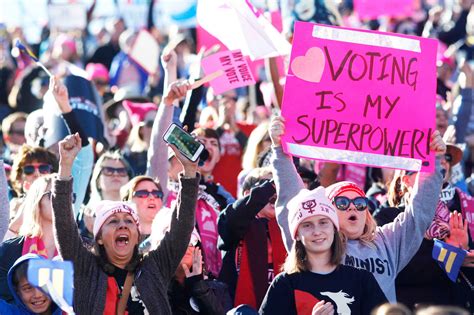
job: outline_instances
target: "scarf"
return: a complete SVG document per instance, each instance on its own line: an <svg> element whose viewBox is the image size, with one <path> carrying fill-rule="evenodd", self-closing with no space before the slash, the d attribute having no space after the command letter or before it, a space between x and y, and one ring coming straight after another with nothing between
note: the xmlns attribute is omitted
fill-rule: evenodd
<svg viewBox="0 0 474 315"><path fill-rule="evenodd" d="M425 238L431 240L435 238L438 239L443 239L448 236L450 232L449 223L449 218L450 212L445 202L443 202L440 200L437 205L437 206L434 218L429 227L425 233Z"/></svg>
<svg viewBox="0 0 474 315"><path fill-rule="evenodd" d="M271 257L273 265L274 277L278 274L286 258L286 253L276 219L270 220L257 220L252 223L238 249L237 258L237 266L239 273L236 289L234 305L247 304L258 310L264 297L269 285L268 273L269 259L268 253L271 251ZM268 242L267 229L270 237L270 242Z"/></svg>
<svg viewBox="0 0 474 315"><path fill-rule="evenodd" d="M218 211L220 208L217 202L213 197L204 191L205 186L200 186L198 194L198 198L196 206L196 223L201 241L202 246L204 262L207 270L217 278L219 274L222 264L221 252L217 249L218 235L217 227ZM167 200L167 205L172 209L176 202L176 189L180 187L174 184L169 184L170 191Z"/></svg>
<svg viewBox="0 0 474 315"><path fill-rule="evenodd" d="M456 190L459 196L460 200L462 216L465 221L466 219L468 223L468 227L470 234L472 240L473 238L474 241L474 198L465 193L460 189L456 187Z"/></svg>
<svg viewBox="0 0 474 315"><path fill-rule="evenodd" d="M36 236L34 237L26 236L25 238L24 236L24 241L22 251L22 256L28 253L31 253L39 255L47 259L49 258L44 243L41 238ZM58 254L58 252L56 248L53 257L56 257Z"/></svg>

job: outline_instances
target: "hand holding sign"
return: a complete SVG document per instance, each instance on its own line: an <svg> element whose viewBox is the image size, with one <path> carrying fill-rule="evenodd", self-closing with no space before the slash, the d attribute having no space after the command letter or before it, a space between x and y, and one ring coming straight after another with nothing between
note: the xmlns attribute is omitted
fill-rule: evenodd
<svg viewBox="0 0 474 315"><path fill-rule="evenodd" d="M269 132L273 147L279 147L281 144L281 138L285 131L284 118L280 116L274 116L271 121L269 128Z"/></svg>
<svg viewBox="0 0 474 315"><path fill-rule="evenodd" d="M441 156L445 154L447 148L445 143L439 131L435 130L432 135L430 144L430 148L437 156Z"/></svg>
<svg viewBox="0 0 474 315"><path fill-rule="evenodd" d="M186 96L187 92L191 89L191 84L187 81L177 81L172 83L171 83L164 96L163 97L163 103L167 106L172 106L174 101L174 100L178 100Z"/></svg>
<svg viewBox="0 0 474 315"><path fill-rule="evenodd" d="M58 105L61 112L62 113L68 113L72 111L72 108L69 101L69 96L67 88L61 81L60 79L54 76L50 77L49 89L53 95Z"/></svg>

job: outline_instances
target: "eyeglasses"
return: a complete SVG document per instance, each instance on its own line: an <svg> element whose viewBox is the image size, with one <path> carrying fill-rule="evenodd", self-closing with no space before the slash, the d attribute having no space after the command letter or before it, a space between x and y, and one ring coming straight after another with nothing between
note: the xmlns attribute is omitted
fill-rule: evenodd
<svg viewBox="0 0 474 315"><path fill-rule="evenodd" d="M129 176L128 175L127 168L123 167L121 168L117 168L104 166L101 170L101 173L106 176L112 176L115 174L116 174L121 177Z"/></svg>
<svg viewBox="0 0 474 315"><path fill-rule="evenodd" d="M336 196L333 201L335 205L338 210L345 211L349 208L351 203L353 203L355 207L358 211L364 211L368 206L368 198L364 197L357 197L353 199L349 199L348 197L342 196Z"/></svg>
<svg viewBox="0 0 474 315"><path fill-rule="evenodd" d="M31 165L27 165L23 166L22 170L25 175L32 175L37 169L39 172L39 173L44 175L46 174L50 174L52 170L52 166L48 164L29 164Z"/></svg>
<svg viewBox="0 0 474 315"><path fill-rule="evenodd" d="M50 199L51 201L52 193L51 191L50 191L48 191L44 193L43 196L47 196L49 200ZM72 193L72 203L75 203L76 199L76 193Z"/></svg>
<svg viewBox="0 0 474 315"><path fill-rule="evenodd" d="M144 190L139 190L134 192L133 193L133 197L142 198L147 198L151 195L155 198L163 199L163 192L159 190L154 190L150 191Z"/></svg>

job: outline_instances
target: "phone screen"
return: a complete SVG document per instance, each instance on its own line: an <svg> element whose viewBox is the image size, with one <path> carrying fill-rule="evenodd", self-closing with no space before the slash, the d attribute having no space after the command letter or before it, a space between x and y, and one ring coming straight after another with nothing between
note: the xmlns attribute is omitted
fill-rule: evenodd
<svg viewBox="0 0 474 315"><path fill-rule="evenodd" d="M167 138L166 141L170 143L175 145L181 153L187 157L188 159L192 160L197 150L203 145L197 141L189 134L180 128L175 126Z"/></svg>

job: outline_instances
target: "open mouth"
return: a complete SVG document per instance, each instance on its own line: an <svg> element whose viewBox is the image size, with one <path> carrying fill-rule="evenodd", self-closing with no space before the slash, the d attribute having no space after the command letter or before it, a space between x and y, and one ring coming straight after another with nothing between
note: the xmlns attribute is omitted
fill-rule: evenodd
<svg viewBox="0 0 474 315"><path fill-rule="evenodd" d="M355 215L351 215L348 219L348 220L353 222L357 221L357 216Z"/></svg>
<svg viewBox="0 0 474 315"><path fill-rule="evenodd" d="M152 203L148 204L147 208L150 209L154 209L158 206L155 205L157 204Z"/></svg>
<svg viewBox="0 0 474 315"><path fill-rule="evenodd" d="M117 236L115 240L115 243L117 247L124 247L128 245L129 243L129 239L128 235L124 235L122 234L118 236Z"/></svg>

